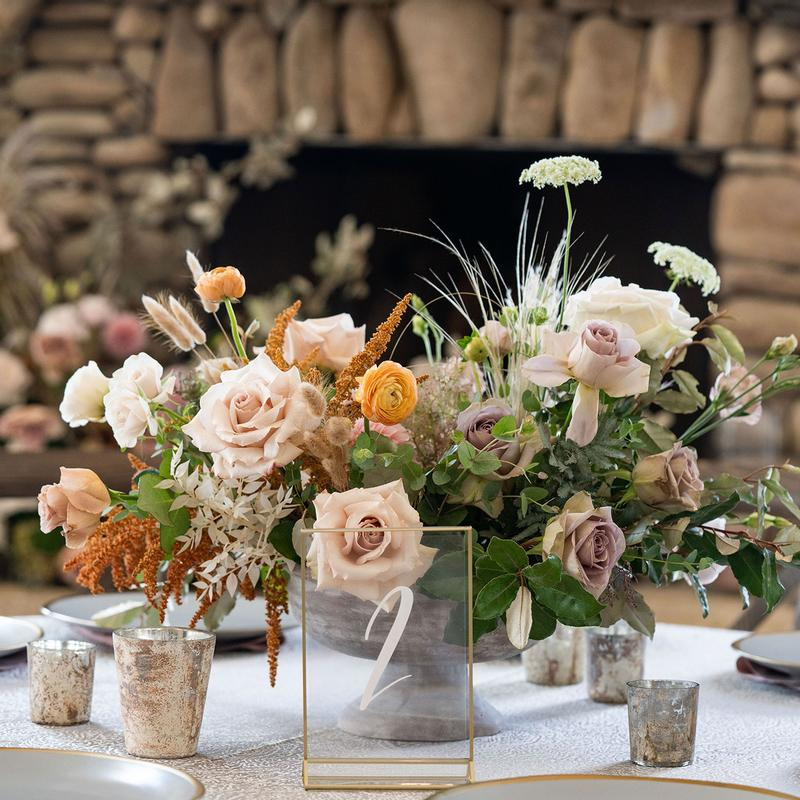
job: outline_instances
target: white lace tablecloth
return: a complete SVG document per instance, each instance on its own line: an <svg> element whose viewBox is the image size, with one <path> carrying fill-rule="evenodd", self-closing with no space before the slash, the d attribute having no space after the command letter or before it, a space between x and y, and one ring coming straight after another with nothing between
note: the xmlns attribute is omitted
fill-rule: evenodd
<svg viewBox="0 0 800 800"><path fill-rule="evenodd" d="M646 677L698 680L701 685L697 753L694 765L680 769L650 770L633 766L628 760L627 708L595 704L587 699L585 687L543 688L525 683L519 661L476 665L476 683L485 697L506 715L506 729L497 736L476 740L476 769L478 780L529 774L590 772L594 773L658 775L748 784L800 795L800 750L797 745L800 728L800 694L757 684L737 674L731 643L742 634L727 630L661 625L647 655ZM266 681L266 655L240 654L219 655L214 660L198 757L169 763L189 772L205 784L209 800L251 800L257 797L291 800L307 796L301 784L302 746L300 630L289 630L280 658L279 687L272 691ZM114 662L109 650L98 651L91 723L67 728L42 727L29 722L26 667L0 673L0 746L66 748L124 755ZM33 618L52 638L70 638L68 629L39 617ZM372 797L371 793L323 792L325 800ZM425 797L421 792L388 794L399 799ZM347 692L348 675L332 676ZM374 793L385 800L387 793Z"/></svg>

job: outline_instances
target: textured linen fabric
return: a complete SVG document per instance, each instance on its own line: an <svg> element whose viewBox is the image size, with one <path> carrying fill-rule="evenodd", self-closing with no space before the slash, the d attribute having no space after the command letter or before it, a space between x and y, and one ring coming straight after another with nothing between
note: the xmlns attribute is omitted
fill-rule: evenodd
<svg viewBox="0 0 800 800"><path fill-rule="evenodd" d="M627 712L625 706L606 706L588 701L584 685L548 689L525 683L520 660L476 665L477 689L506 716L506 728L497 736L475 740L476 768L478 780L530 774L586 772L699 779L748 784L800 795L800 771L796 745L800 711L800 694L751 681L735 672L736 655L729 645L743 634L738 632L661 624L646 658L646 677L698 680L701 685L696 760L690 767L658 770L635 767L628 760ZM294 800L311 797L302 787L302 682L299 629L290 629L280 657L278 688L269 688L265 654L220 654L213 663L198 756L166 763L195 775L205 786L209 800L250 800L258 796ZM0 673L0 746L62 748L125 755L113 655L109 649L98 648L91 723L67 728L44 727L29 722L26 666L22 665ZM318 795L325 800L426 797L424 792L325 792ZM363 683L362 677L331 670L332 691L353 695ZM64 626L36 616L49 638L80 638ZM364 661L364 679L372 665ZM324 658L323 650L310 657Z"/></svg>

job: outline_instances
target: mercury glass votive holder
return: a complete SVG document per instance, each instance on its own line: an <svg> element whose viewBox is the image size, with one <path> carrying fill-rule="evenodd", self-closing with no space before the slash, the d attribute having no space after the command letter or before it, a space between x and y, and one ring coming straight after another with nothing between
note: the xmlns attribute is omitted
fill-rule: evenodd
<svg viewBox="0 0 800 800"><path fill-rule="evenodd" d="M96 648L93 644L81 641L38 640L27 644L29 683L30 716L33 723L63 726L84 723L89 720L91 712Z"/></svg>
<svg viewBox="0 0 800 800"><path fill-rule="evenodd" d="M583 680L585 668L585 629L569 627L558 623L554 632L550 637L535 643L521 654L527 682L545 686L565 686L579 683Z"/></svg>
<svg viewBox="0 0 800 800"><path fill-rule="evenodd" d="M214 634L205 631L174 627L120 629L113 633L114 652L117 669L125 747L130 755L148 758L184 758L196 754L216 638Z"/></svg>
<svg viewBox="0 0 800 800"><path fill-rule="evenodd" d="M673 680L636 680L628 683L628 707L631 761L637 765L649 767L681 767L690 764L694 758L699 692L699 684L691 681Z"/></svg>
<svg viewBox="0 0 800 800"><path fill-rule="evenodd" d="M587 688L589 697L594 701L613 704L624 704L627 700L627 685L629 681L641 679L643 675L646 649L646 639L642 634L632 629L627 623L619 622L608 628L594 628L587 631Z"/></svg>

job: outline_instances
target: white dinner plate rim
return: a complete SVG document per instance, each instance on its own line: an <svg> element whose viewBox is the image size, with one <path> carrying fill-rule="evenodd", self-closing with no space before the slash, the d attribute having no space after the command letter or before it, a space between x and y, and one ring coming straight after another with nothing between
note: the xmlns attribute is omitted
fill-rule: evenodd
<svg viewBox="0 0 800 800"><path fill-rule="evenodd" d="M90 619L75 617L59 611L54 611L50 606L61 601L79 596L96 597L100 596L81 592L68 592L50 600L39 609L41 614L74 627L89 629L98 633L108 634L109 640L114 629L97 624ZM228 636L223 632L220 637L220 630L216 631L218 641L238 641L257 637L263 633L263 628L254 628L239 635ZM142 594L134 589L129 592L123 592L118 594Z"/></svg>
<svg viewBox="0 0 800 800"><path fill-rule="evenodd" d="M778 636L785 636L791 634L795 634L800 638L800 631L783 631L781 632L763 633L759 634L755 633L745 636L732 643L731 647L749 659L755 662L791 670L796 672L800 670L800 661L787 661L753 653L743 648L744 643L758 638L763 639Z"/></svg>
<svg viewBox="0 0 800 800"><path fill-rule="evenodd" d="M727 782L684 778L673 778L658 776L617 775L582 773L570 774L559 774L524 776L483 781L452 787L436 793L432 796L431 800L456 796L457 792L472 787L485 787L548 781L557 781L578 780L585 781L598 780L621 781L642 781L664 783L675 783L691 785L709 786L722 789L734 789L761 795L763 797L779 798L781 800L800 800L800 796L775 790Z"/></svg>
<svg viewBox="0 0 800 800"><path fill-rule="evenodd" d="M55 748L10 747L0 746L0 753L5 752L57 753L61 755L80 756L104 759L133 764L141 764L140 760L124 756L86 751ZM190 800L197 800L205 796L205 786L196 778L183 770L148 759L145 763L163 771L171 773L189 782L195 792Z"/></svg>
<svg viewBox="0 0 800 800"><path fill-rule="evenodd" d="M44 637L44 632L42 628L31 621L18 617L6 615L0 616L0 623L4 620L11 620L14 622L30 628L36 635L30 639L0 647L0 658L16 653L26 647L28 643L39 640Z"/></svg>

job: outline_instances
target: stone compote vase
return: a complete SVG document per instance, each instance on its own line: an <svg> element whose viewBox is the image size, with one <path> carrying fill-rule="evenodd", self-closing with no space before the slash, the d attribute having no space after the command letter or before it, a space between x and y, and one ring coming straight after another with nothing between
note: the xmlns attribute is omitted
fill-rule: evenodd
<svg viewBox="0 0 800 800"><path fill-rule="evenodd" d="M381 687L403 676L414 676L415 680L401 680L389 690L376 696L365 711L360 709L360 698L353 699L338 718L338 727L345 732L373 739L438 742L463 740L469 737L465 711L467 685L464 677L466 660L464 647L444 642L444 635L453 603L428 597L413 588L414 602L407 625L381 680ZM374 661L378 657L395 617L394 613L379 613L373 621L369 641L363 636L376 606L349 594L334 590L316 591L316 583L308 577L306 587L306 634L311 639L339 653ZM496 630L483 636L474 646L473 662L507 659L520 653L508 640L504 624L500 623ZM503 723L501 714L475 691L474 696L474 736L489 736L500 732ZM289 583L290 608L297 619L301 617L301 579L298 574Z"/></svg>

